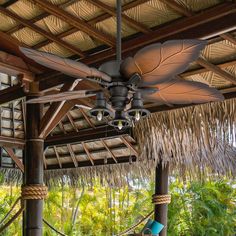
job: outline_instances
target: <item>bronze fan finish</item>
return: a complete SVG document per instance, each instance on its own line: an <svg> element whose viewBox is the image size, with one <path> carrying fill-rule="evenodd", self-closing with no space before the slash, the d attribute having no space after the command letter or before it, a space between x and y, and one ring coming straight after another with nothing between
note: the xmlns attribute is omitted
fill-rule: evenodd
<svg viewBox="0 0 236 236"><path fill-rule="evenodd" d="M49 53L42 52L27 48L21 47L20 46L20 50L28 57L40 64L46 67L56 70L73 77L78 78L86 79L86 77L97 77L109 82L111 81L111 77L95 68L91 68L80 62L75 61L68 59L59 57Z"/></svg>
<svg viewBox="0 0 236 236"><path fill-rule="evenodd" d="M147 46L137 52L133 58L131 57L125 59L121 65L120 71L125 77L129 78L135 73L139 73L142 77L142 85L148 86L149 85L153 85L168 81L174 78L174 76L186 70L190 63L198 58L200 52L204 47L207 43L205 41L192 39L190 40L174 40L168 41L162 44L158 43Z"/></svg>
<svg viewBox="0 0 236 236"><path fill-rule="evenodd" d="M154 102L160 102L163 104L168 104L166 105L175 104L184 104L199 103L203 103L211 101L220 101L224 99L223 95L216 89L212 88L205 84L199 82L191 81L187 81L179 79L175 79L168 82L166 82L152 87L158 88L157 89L159 90L155 93L151 94L146 94L145 97L147 99Z"/></svg>

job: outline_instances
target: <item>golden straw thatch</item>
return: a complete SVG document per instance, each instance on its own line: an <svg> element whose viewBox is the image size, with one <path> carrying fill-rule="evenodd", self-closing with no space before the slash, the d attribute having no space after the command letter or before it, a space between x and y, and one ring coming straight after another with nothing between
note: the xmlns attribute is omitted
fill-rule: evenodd
<svg viewBox="0 0 236 236"><path fill-rule="evenodd" d="M235 141L236 107L236 99L230 99L223 102L211 103L164 112L154 113L137 125L134 130L135 135L142 151L140 160L154 160L158 163L161 159L164 164L169 162L172 170L173 170L183 177L187 174L192 177L209 174L213 174L235 176L236 172L236 148L232 145Z"/></svg>

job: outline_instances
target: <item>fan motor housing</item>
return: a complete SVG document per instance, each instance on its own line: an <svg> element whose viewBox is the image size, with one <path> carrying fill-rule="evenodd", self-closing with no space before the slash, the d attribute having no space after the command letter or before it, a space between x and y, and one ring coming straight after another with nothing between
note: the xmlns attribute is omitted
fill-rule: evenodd
<svg viewBox="0 0 236 236"><path fill-rule="evenodd" d="M128 93L128 88L126 86L119 83L120 84L109 87L109 91L111 96L110 98L110 102L111 102L113 108L118 111L121 110L123 110L128 102L128 97L127 99Z"/></svg>

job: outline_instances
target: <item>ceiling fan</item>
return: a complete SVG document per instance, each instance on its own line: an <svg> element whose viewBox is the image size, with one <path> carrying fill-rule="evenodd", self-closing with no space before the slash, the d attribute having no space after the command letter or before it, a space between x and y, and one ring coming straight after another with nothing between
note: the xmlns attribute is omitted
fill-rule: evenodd
<svg viewBox="0 0 236 236"><path fill-rule="evenodd" d="M175 76L186 70L190 63L198 58L201 50L205 47L206 43L205 41L193 39L179 40L171 40L162 44L158 43L152 44L141 49L132 57L121 60L121 0L117 0L117 56L116 61L110 61L101 65L99 69L89 67L81 62L63 58L47 53L21 47L20 50L28 57L45 66L76 78L78 81L83 80L89 80L97 83L101 85L102 89L90 91L86 90L70 91L57 94L43 96L39 98L28 100L27 103L43 103L76 99L85 97L96 96L96 106L89 110L90 115L97 118L100 122L104 117L110 116L113 118L108 124L120 130L131 126L134 121L138 121L149 114L149 111L143 107L143 100L169 105L176 104L180 104L203 103L211 101L218 101L224 99L223 95L216 89L202 83L175 78ZM110 97L107 99L104 95L104 89L109 92Z"/></svg>

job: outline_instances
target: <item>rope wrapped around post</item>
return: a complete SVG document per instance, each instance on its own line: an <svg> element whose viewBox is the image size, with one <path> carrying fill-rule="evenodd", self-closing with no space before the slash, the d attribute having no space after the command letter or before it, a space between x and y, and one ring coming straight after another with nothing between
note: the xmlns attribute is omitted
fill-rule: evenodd
<svg viewBox="0 0 236 236"><path fill-rule="evenodd" d="M23 185L21 189L21 195L23 200L30 199L40 199L45 199L47 196L48 189L47 186L39 184L33 184L29 185Z"/></svg>
<svg viewBox="0 0 236 236"><path fill-rule="evenodd" d="M162 195L154 194L152 197L152 202L154 205L165 204L169 204L171 201L171 195L165 194L167 195Z"/></svg>

